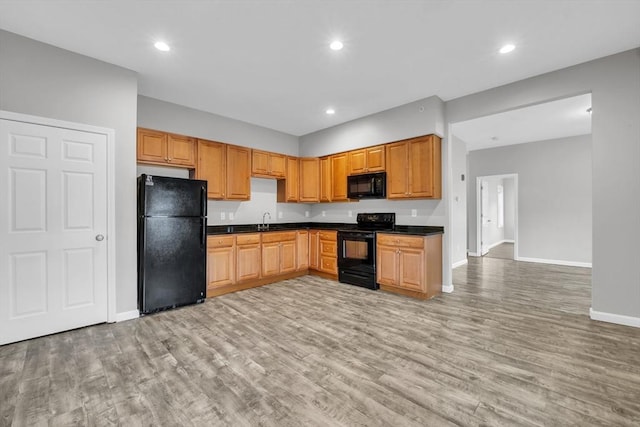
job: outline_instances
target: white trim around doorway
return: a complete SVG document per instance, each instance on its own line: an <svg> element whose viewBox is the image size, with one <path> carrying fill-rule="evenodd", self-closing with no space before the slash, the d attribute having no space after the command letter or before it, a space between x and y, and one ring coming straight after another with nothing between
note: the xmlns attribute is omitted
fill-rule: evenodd
<svg viewBox="0 0 640 427"><path fill-rule="evenodd" d="M518 253L518 219L519 215L518 210L518 173L512 174L485 175L476 177L476 248L475 252L469 252L469 256L481 256L482 252L481 242L482 238L481 207L481 184L483 179L491 178L494 179L506 179L513 178L514 180L514 232L514 237L513 241L514 245L513 259L517 261L520 260ZM503 242L511 242L506 240Z"/></svg>

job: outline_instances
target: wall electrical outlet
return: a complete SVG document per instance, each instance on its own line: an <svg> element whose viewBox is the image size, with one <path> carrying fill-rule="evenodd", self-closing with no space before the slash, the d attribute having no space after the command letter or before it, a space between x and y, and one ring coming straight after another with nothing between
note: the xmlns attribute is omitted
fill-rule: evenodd
<svg viewBox="0 0 640 427"><path fill-rule="evenodd" d="M220 218L221 220L225 220L226 218L225 212L220 212Z"/></svg>
<svg viewBox="0 0 640 427"><path fill-rule="evenodd" d="M321 216L324 217L326 216L326 211L321 211Z"/></svg>
<svg viewBox="0 0 640 427"><path fill-rule="evenodd" d="M309 218L308 217L310 216L310 212L309 211L305 211L305 217Z"/></svg>
<svg viewBox="0 0 640 427"><path fill-rule="evenodd" d="M280 211L278 213L278 218L281 219L283 218L283 213L284 212Z"/></svg>
<svg viewBox="0 0 640 427"><path fill-rule="evenodd" d="M411 217L417 217L417 209L411 209Z"/></svg>
<svg viewBox="0 0 640 427"><path fill-rule="evenodd" d="M349 210L348 213L348 217L353 217L353 214L351 210Z"/></svg>
<svg viewBox="0 0 640 427"><path fill-rule="evenodd" d="M234 220L234 214L233 212L229 212L228 218L230 219L228 220Z"/></svg>

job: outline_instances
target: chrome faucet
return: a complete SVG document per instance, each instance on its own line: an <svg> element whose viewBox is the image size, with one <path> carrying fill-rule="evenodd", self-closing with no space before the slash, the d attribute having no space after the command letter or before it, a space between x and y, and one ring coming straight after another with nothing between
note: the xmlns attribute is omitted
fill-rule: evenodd
<svg viewBox="0 0 640 427"><path fill-rule="evenodd" d="M271 220L271 216L269 212L265 212L263 213L262 222L262 226L259 225L258 227L259 231L261 228L262 230L269 229L269 224L265 224L265 216L268 216L269 220Z"/></svg>

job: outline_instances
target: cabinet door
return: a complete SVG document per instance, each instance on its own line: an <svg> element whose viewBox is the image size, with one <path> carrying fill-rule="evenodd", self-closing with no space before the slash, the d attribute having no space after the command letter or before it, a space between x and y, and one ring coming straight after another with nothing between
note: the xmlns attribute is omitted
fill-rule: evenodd
<svg viewBox="0 0 640 427"><path fill-rule="evenodd" d="M227 247L218 247L208 248L207 254L208 274L208 289L213 289L219 287L233 284L234 282L235 259L233 246Z"/></svg>
<svg viewBox="0 0 640 427"><path fill-rule="evenodd" d="M262 243L262 277L265 277L278 274L280 270L280 242L271 242L269 243Z"/></svg>
<svg viewBox="0 0 640 427"><path fill-rule="evenodd" d="M433 145L428 137L409 142L408 148L409 170L409 181L408 196L413 198L422 197L431 197L434 195L433 156Z"/></svg>
<svg viewBox="0 0 640 427"><path fill-rule="evenodd" d="M279 154L275 153L271 153L269 158L270 162L270 175L277 178L284 178L286 175L286 156Z"/></svg>
<svg viewBox="0 0 640 427"><path fill-rule="evenodd" d="M251 171L252 175L257 176L269 176L269 153L264 151L256 150L252 150L252 162Z"/></svg>
<svg viewBox="0 0 640 427"><path fill-rule="evenodd" d="M426 292L425 279L425 254L424 250L402 248L399 253L399 259L398 286L402 288L422 292Z"/></svg>
<svg viewBox="0 0 640 427"><path fill-rule="evenodd" d="M138 128L137 133L137 160L143 162L166 163L168 158L167 153L167 133L146 129Z"/></svg>
<svg viewBox="0 0 640 427"><path fill-rule="evenodd" d="M407 143L397 143L395 144L389 144L386 148L386 154L388 166L387 169L387 199L408 198L408 148Z"/></svg>
<svg viewBox="0 0 640 427"><path fill-rule="evenodd" d="M261 248L259 244L253 244L249 245L237 245L237 281L239 282L247 280L256 279L260 278L261 262Z"/></svg>
<svg viewBox="0 0 640 427"><path fill-rule="evenodd" d="M291 240L289 241L285 241L280 243L280 273L287 273L295 271L297 266L296 257L296 240Z"/></svg>
<svg viewBox="0 0 640 427"><path fill-rule="evenodd" d="M317 270L319 269L319 230L309 230L309 268Z"/></svg>
<svg viewBox="0 0 640 427"><path fill-rule="evenodd" d="M366 150L366 164L367 172L374 172L385 171L385 145L380 145L382 146L368 147Z"/></svg>
<svg viewBox="0 0 640 427"><path fill-rule="evenodd" d="M332 182L331 201L347 201L347 179L348 157L347 153L343 153L331 156Z"/></svg>
<svg viewBox="0 0 640 427"><path fill-rule="evenodd" d="M385 285L396 285L398 278L398 255L397 253L398 249L394 247L378 245L376 253L377 260L376 261L376 276L377 283Z"/></svg>
<svg viewBox="0 0 640 427"><path fill-rule="evenodd" d="M356 150L348 152L349 175L356 174L365 173L367 164L366 163L366 149L359 149L361 150Z"/></svg>
<svg viewBox="0 0 640 427"><path fill-rule="evenodd" d="M300 202L319 202L319 191L320 187L319 183L320 177L319 162L319 158L300 158L300 196L299 198Z"/></svg>
<svg viewBox="0 0 640 427"><path fill-rule="evenodd" d="M304 231L298 231L296 237L296 260L297 258L296 267L297 270L305 270L309 268L309 234L306 230Z"/></svg>
<svg viewBox="0 0 640 427"><path fill-rule="evenodd" d="M225 195L226 183L226 145L224 144L210 141L198 140L197 147L196 179L207 180L207 195L209 199L223 199Z"/></svg>
<svg viewBox="0 0 640 427"><path fill-rule="evenodd" d="M169 134L167 147L168 153L168 162L173 165L177 165L195 168L195 140L189 137L178 135Z"/></svg>
<svg viewBox="0 0 640 427"><path fill-rule="evenodd" d="M331 161L329 157L320 158L320 202L332 202L332 172Z"/></svg>
<svg viewBox="0 0 640 427"><path fill-rule="evenodd" d="M248 148L238 146L227 145L227 183L226 199L239 200L250 200L251 152Z"/></svg>

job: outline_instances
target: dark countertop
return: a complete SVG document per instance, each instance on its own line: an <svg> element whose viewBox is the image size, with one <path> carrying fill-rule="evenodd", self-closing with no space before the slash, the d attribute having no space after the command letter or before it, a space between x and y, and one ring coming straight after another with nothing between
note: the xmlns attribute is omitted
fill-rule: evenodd
<svg viewBox="0 0 640 427"><path fill-rule="evenodd" d="M259 232L282 231L305 229L334 230L343 230L356 229L356 224L352 223L331 223L309 222L303 222L301 223L270 223L268 230L258 230L258 224L219 225L207 226L207 235L229 234ZM384 230L385 233L403 234L412 235L421 235L444 234L444 227L440 226L425 226L403 225L396 225L394 230Z"/></svg>

